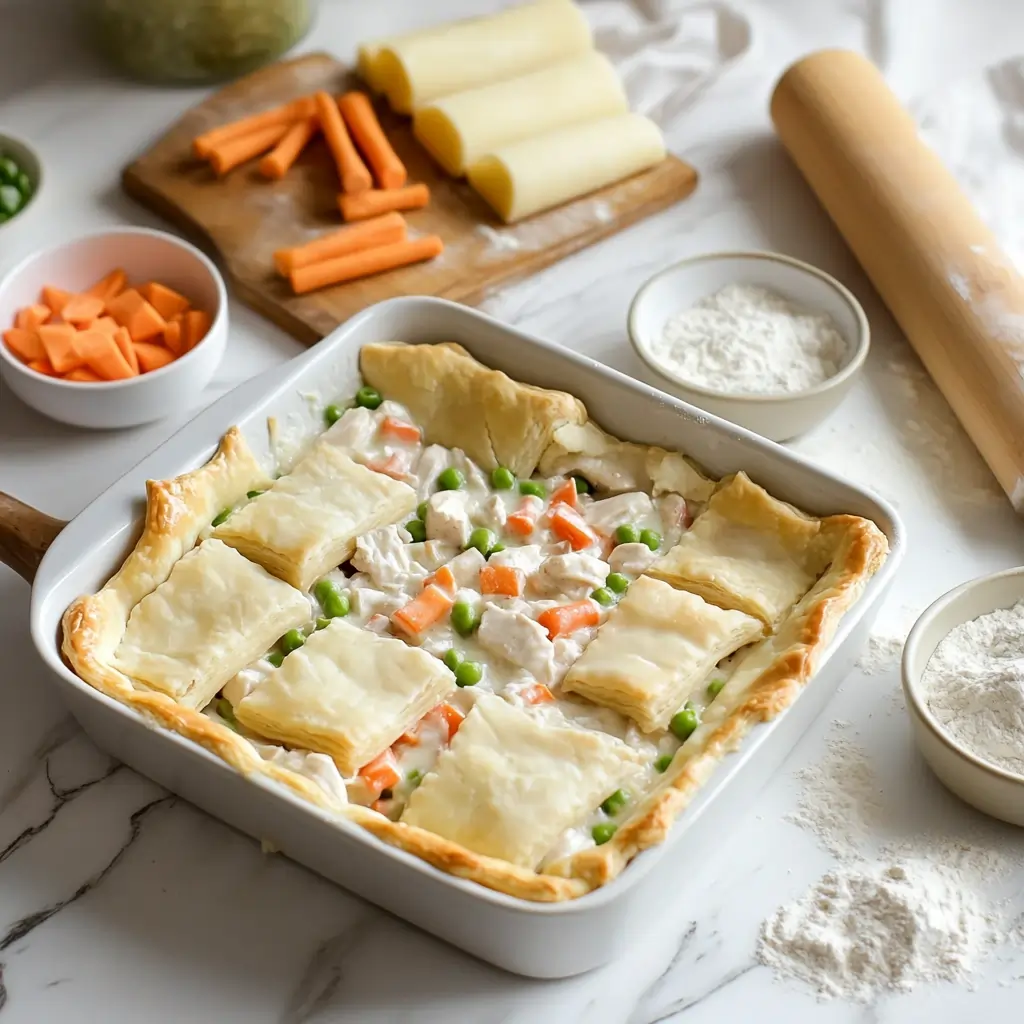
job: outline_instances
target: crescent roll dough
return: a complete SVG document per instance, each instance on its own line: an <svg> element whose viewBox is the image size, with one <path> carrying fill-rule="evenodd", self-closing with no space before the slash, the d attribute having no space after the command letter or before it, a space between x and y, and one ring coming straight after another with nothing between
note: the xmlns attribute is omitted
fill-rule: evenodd
<svg viewBox="0 0 1024 1024"><path fill-rule="evenodd" d="M640 755L607 734L544 724L496 696L482 694L449 746L412 796L400 821L424 828L485 856L500 858L525 868L534 869L562 832L585 817L636 768Z"/></svg>
<svg viewBox="0 0 1024 1024"><path fill-rule="evenodd" d="M460 176L476 161L504 145L590 119L625 113L628 109L628 101L615 69L603 55L592 51L520 77L443 97L417 109L413 124L415 137L450 175Z"/></svg>
<svg viewBox="0 0 1024 1024"><path fill-rule="evenodd" d="M334 618L327 627L312 634L303 647L289 654L275 671L238 703L234 710L239 722L256 732L294 747L331 754L344 775L351 776L384 750L456 686L454 676L438 659L393 637L385 637Z"/></svg>
<svg viewBox="0 0 1024 1024"><path fill-rule="evenodd" d="M660 129L651 121L639 114L627 113L572 125L506 145L479 160L468 168L468 178L471 185L505 222L513 222L581 196L649 168L664 159L666 152Z"/></svg>
<svg viewBox="0 0 1024 1024"><path fill-rule="evenodd" d="M278 480L271 489L242 508L215 530L214 536L256 561L275 575L302 590L308 590L319 576L352 557L357 537L373 529L393 523L416 508L416 492L407 485L358 464L332 444L321 442L286 475Z"/></svg>
<svg viewBox="0 0 1024 1024"><path fill-rule="evenodd" d="M720 660L763 634L763 623L748 614L720 609L691 594L649 577L637 579L565 677L562 688L632 718L646 733L667 727L670 718L693 693L703 687L710 672Z"/></svg>

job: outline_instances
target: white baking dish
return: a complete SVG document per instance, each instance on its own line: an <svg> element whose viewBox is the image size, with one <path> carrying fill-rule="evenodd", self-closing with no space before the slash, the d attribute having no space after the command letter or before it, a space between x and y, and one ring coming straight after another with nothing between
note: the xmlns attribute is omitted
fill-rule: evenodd
<svg viewBox="0 0 1024 1024"><path fill-rule="evenodd" d="M844 482L770 442L703 413L589 359L517 331L473 310L433 298L397 298L363 311L306 354L278 372L262 397L252 400L252 388L227 396L193 421L92 503L57 536L38 569L32 599L31 626L35 642L77 719L101 748L216 816L362 896L485 960L517 973L538 977L564 977L598 967L630 944L656 911L666 884L676 892L686 879L685 862L710 857L755 795L823 707L849 669L904 551L903 531L893 510L879 499ZM661 847L642 853L614 882L578 900L555 904L528 903L457 879L379 841L356 826L338 822L268 783L248 781L201 749L176 736L150 728L133 713L80 681L60 659L59 618L74 596L97 589L128 553L143 511L144 479L171 477L208 460L220 435L237 422L257 450L267 450L267 416L275 416L286 431L313 424L319 415L308 400L309 391L331 398L355 391L359 349L367 342L394 339L416 342L458 341L485 363L533 384L568 390L583 399L595 420L618 437L685 451L717 476L742 468L774 494L814 513L851 512L873 519L889 538L890 556L857 605L846 615L812 682L794 706L774 722L757 727L737 753L728 757Z"/></svg>

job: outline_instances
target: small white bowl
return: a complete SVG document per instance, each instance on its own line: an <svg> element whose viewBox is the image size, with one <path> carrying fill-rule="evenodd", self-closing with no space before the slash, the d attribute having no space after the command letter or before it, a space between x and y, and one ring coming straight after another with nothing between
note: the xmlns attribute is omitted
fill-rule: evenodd
<svg viewBox="0 0 1024 1024"><path fill-rule="evenodd" d="M0 282L0 330L7 330L21 307L37 302L43 285L50 284L71 291L84 290L113 269L124 268L132 285L155 279L187 296L195 307L208 311L213 319L208 334L192 349L163 368L125 380L105 382L71 382L42 375L24 365L0 343L0 378L24 402L52 419L87 428L119 428L149 423L190 405L211 379L224 353L228 331L227 292L214 264L194 246L174 236L145 228L120 228L90 234L31 255L14 267Z"/></svg>
<svg viewBox="0 0 1024 1024"><path fill-rule="evenodd" d="M36 204L42 190L44 177L42 163L37 153L29 144L14 136L0 132L0 156L11 156L27 176L32 186L32 193L29 200L14 217L0 224L0 236L5 247L15 226L22 226Z"/></svg>
<svg viewBox="0 0 1024 1024"><path fill-rule="evenodd" d="M638 355L660 377L664 390L696 406L776 441L789 440L816 425L839 405L867 357L871 333L865 313L852 293L828 274L799 260L771 252L724 252L698 256L676 263L653 276L636 294L628 314L628 334ZM651 353L651 341L660 337L669 318L731 284L758 286L777 292L799 307L830 315L847 345L846 361L838 373L824 383L799 392L762 394L735 394L694 384L660 364Z"/></svg>
<svg viewBox="0 0 1024 1024"><path fill-rule="evenodd" d="M921 680L928 662L939 643L957 626L998 609L1011 607L1024 596L1024 568L1015 568L970 581L944 595L927 608L917 620L906 641L902 661L902 683L916 741L925 759L942 782L963 800L985 813L1016 825L1024 825L1024 777L1007 771L981 759L954 740L943 728L929 709L921 687Z"/></svg>

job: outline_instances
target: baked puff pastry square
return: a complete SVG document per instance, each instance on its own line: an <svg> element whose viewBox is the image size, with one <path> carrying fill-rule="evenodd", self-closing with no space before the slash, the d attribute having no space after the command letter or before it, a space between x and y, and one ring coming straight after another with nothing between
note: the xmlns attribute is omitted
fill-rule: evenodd
<svg viewBox="0 0 1024 1024"><path fill-rule="evenodd" d="M639 756L622 742L606 734L545 724L494 695L482 693L448 748L412 796L400 821L434 832L479 854L502 859L526 869L535 869L563 831L582 820L637 769Z"/></svg>
<svg viewBox="0 0 1024 1024"><path fill-rule="evenodd" d="M740 611L723 610L686 591L677 590L666 583L643 576L636 580L563 680L562 688L630 717L647 733L664 728L681 705L705 684L709 674L720 660L764 634L761 621Z"/></svg>
<svg viewBox="0 0 1024 1024"><path fill-rule="evenodd" d="M383 751L456 687L454 676L438 659L401 641L333 619L327 627L313 633L303 647L289 654L278 668L233 708L238 721L255 732L293 747L331 754L344 776L351 776Z"/></svg>
<svg viewBox="0 0 1024 1024"><path fill-rule="evenodd" d="M166 694L185 707L202 709L232 676L267 650L282 634L310 618L310 604L304 595L220 541L210 537L175 563L167 579L137 604L129 616L125 632L113 655L114 667L148 687Z"/></svg>
<svg viewBox="0 0 1024 1024"><path fill-rule="evenodd" d="M308 590L319 576L347 560L354 553L356 538L372 529L397 522L413 510L417 503L416 492L406 484L361 466L333 445L320 443L287 474L278 480L271 489L242 508L216 529L213 535L298 589Z"/></svg>
<svg viewBox="0 0 1024 1024"><path fill-rule="evenodd" d="M720 607L743 611L758 618L772 629L805 594L830 562L831 550L822 533L822 522L771 496L741 472L723 481L705 509L678 543L648 569L648 574L673 586L691 592Z"/></svg>

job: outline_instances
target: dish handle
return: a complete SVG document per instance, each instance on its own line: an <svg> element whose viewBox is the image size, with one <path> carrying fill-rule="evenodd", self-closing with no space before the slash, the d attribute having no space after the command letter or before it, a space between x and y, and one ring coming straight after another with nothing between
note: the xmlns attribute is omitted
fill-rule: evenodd
<svg viewBox="0 0 1024 1024"><path fill-rule="evenodd" d="M50 516L0 491L0 562L9 566L28 582L32 582L43 556L66 522Z"/></svg>

